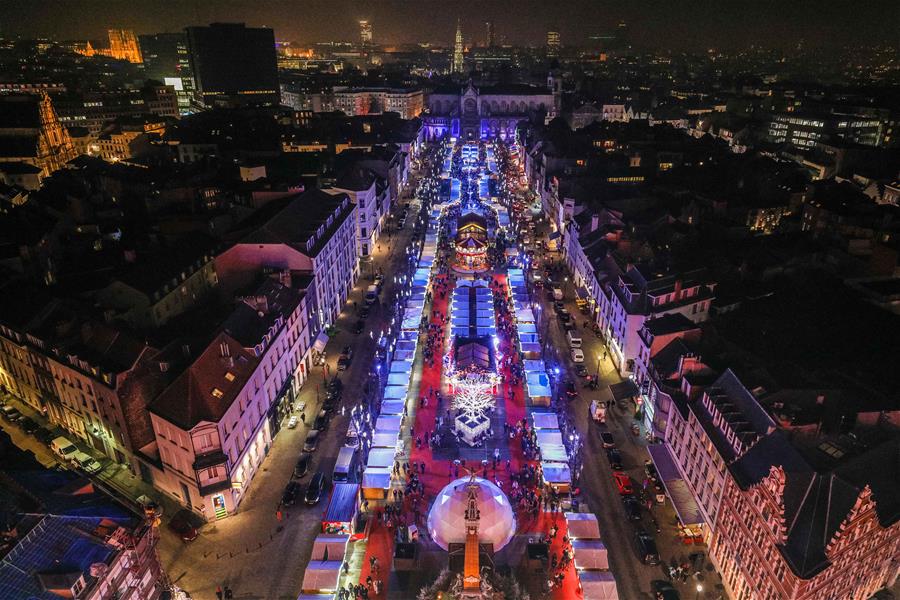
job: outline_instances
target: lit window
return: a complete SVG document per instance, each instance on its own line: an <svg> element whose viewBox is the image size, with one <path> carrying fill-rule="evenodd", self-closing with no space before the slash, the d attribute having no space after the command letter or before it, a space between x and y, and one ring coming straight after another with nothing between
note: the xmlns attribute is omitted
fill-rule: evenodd
<svg viewBox="0 0 900 600"><path fill-rule="evenodd" d="M226 372L225 377L226 380L230 382L234 381L235 377L235 375L231 372Z"/></svg>
<svg viewBox="0 0 900 600"><path fill-rule="evenodd" d="M224 395L223 391L218 388L214 388L212 391L212 395L216 398L221 399Z"/></svg>

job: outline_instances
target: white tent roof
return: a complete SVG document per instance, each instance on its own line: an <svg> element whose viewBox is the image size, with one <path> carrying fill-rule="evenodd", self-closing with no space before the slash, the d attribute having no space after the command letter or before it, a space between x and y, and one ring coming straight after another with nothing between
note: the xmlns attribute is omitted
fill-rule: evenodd
<svg viewBox="0 0 900 600"><path fill-rule="evenodd" d="M305 592L335 592L336 590L341 568L343 559L335 561L310 561L304 574L302 589Z"/></svg>
<svg viewBox="0 0 900 600"><path fill-rule="evenodd" d="M389 448L393 449L396 448L398 438L396 433L388 432L375 432L372 437L372 447Z"/></svg>
<svg viewBox="0 0 900 600"><path fill-rule="evenodd" d="M467 507L469 477L464 477L451 482L441 490L431 507L427 519L428 531L435 543L447 551L450 543L464 543L466 538L465 512ZM477 486L476 494L480 516L478 536L482 543L492 543L495 552L503 548L514 535L516 528L514 511L504 492L492 482L477 477L473 480Z"/></svg>
<svg viewBox="0 0 900 600"><path fill-rule="evenodd" d="M339 560L343 562L347 543L349 539L350 535L338 535L320 534L315 539L310 561L332 561Z"/></svg>
<svg viewBox="0 0 900 600"><path fill-rule="evenodd" d="M568 536L573 539L600 539L600 531L596 515L589 513L575 513L567 512L565 514Z"/></svg>
<svg viewBox="0 0 900 600"><path fill-rule="evenodd" d="M583 596L585 600L618 600L617 586L614 577L610 571L581 571L578 573L583 591Z"/></svg>
<svg viewBox="0 0 900 600"><path fill-rule="evenodd" d="M387 380L388 385L408 386L410 375L409 371L404 373L389 373Z"/></svg>
<svg viewBox="0 0 900 600"><path fill-rule="evenodd" d="M391 415L382 415L376 420L375 431L378 432L385 432L398 434L400 430L402 417Z"/></svg>
<svg viewBox="0 0 900 600"><path fill-rule="evenodd" d="M538 446L540 447L543 454L545 446L547 447L557 445L562 447L563 444L562 436L560 430L549 429L543 430L536 431L536 437Z"/></svg>
<svg viewBox="0 0 900 600"><path fill-rule="evenodd" d="M609 570L609 565L607 549L602 541L598 540L577 539L572 541L576 568L580 570L585 569L598 569Z"/></svg>
<svg viewBox="0 0 900 600"><path fill-rule="evenodd" d="M571 476L570 469L567 463L563 462L553 462L541 461L544 482L558 485L571 483Z"/></svg>
<svg viewBox="0 0 900 600"><path fill-rule="evenodd" d="M389 385L385 387L384 398L387 400L401 400L405 399L408 391L408 385Z"/></svg>
<svg viewBox="0 0 900 600"><path fill-rule="evenodd" d="M531 416L534 428L537 429L545 429L558 430L559 424L558 417L555 413L549 412L532 412Z"/></svg>
<svg viewBox="0 0 900 600"><path fill-rule="evenodd" d="M383 467L388 468L393 467L396 458L396 454L393 448L373 448L369 452L367 464L367 469L371 467Z"/></svg>
<svg viewBox="0 0 900 600"><path fill-rule="evenodd" d="M370 468L366 468L363 475L363 488L376 489L388 489L390 486L391 473L389 468L377 467Z"/></svg>
<svg viewBox="0 0 900 600"><path fill-rule="evenodd" d="M382 402L380 413L383 415L402 415L404 410L405 404L405 400L387 399Z"/></svg>

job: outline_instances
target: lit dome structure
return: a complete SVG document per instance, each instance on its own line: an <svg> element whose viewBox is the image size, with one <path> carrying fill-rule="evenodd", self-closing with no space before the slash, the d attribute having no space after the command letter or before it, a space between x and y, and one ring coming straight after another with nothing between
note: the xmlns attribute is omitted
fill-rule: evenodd
<svg viewBox="0 0 900 600"><path fill-rule="evenodd" d="M514 512L506 495L496 484L479 477L462 477L451 482L440 491L431 507L427 519L428 531L434 542L446 551L451 543L464 543L466 539L466 513L469 487L473 483L477 485L477 496L479 513L478 536L480 542L493 544L494 552L498 551L508 543L516 532L516 522Z"/></svg>

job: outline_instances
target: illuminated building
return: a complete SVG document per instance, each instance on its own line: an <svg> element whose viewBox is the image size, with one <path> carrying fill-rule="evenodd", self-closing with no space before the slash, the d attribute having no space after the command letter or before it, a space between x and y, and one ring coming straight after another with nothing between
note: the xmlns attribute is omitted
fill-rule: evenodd
<svg viewBox="0 0 900 600"><path fill-rule="evenodd" d="M464 73L464 52L463 37L462 35L460 22L458 19L455 39L454 50L451 68L451 73Z"/></svg>
<svg viewBox="0 0 900 600"><path fill-rule="evenodd" d="M274 33L271 28L250 28L241 23L214 23L209 26L190 27L186 29L192 70L199 98L205 106L273 105L279 103L279 91Z"/></svg>
<svg viewBox="0 0 900 600"><path fill-rule="evenodd" d="M269 450L286 412L308 371L309 319L305 295L273 279L267 279L251 296L237 298L237 305L207 348L149 407L156 442L142 452L153 460L145 463L153 474L154 484L209 520L224 519L238 507Z"/></svg>
<svg viewBox="0 0 900 600"><path fill-rule="evenodd" d="M558 57L560 48L560 36L559 32L555 31L547 31L547 57Z"/></svg>
<svg viewBox="0 0 900 600"><path fill-rule="evenodd" d="M404 119L412 119L420 115L424 107L424 92L419 89L389 88L358 88L336 87L332 94L331 109L341 111L350 116L376 115L386 112L396 112Z"/></svg>
<svg viewBox="0 0 900 600"><path fill-rule="evenodd" d="M359 20L360 32L360 40L362 48L371 48L373 41L373 32L371 23L367 20Z"/></svg>
<svg viewBox="0 0 900 600"><path fill-rule="evenodd" d="M453 86L434 90L427 98L428 114L423 116L426 139L439 139L446 135L469 140L499 138L514 139L517 124L528 119L530 115L544 111L549 115L553 115L559 89L554 78L549 78L550 89L520 85L503 85L477 88L471 84L464 88Z"/></svg>
<svg viewBox="0 0 900 600"><path fill-rule="evenodd" d="M0 161L9 162L24 162L40 168L45 176L63 167L67 162L75 157L75 150L67 131L61 124L48 94L3 95L0 99Z"/></svg>
<svg viewBox="0 0 900 600"><path fill-rule="evenodd" d="M108 50L101 50L100 53L120 60L126 60L132 63L139 64L143 62L141 53L136 36L132 30L122 29L110 29L108 32L110 46Z"/></svg>
<svg viewBox="0 0 900 600"><path fill-rule="evenodd" d="M148 79L152 79L173 87L176 93L179 109L183 113L189 111L195 90L186 35L182 32L176 33L162 33L138 36L146 74Z"/></svg>

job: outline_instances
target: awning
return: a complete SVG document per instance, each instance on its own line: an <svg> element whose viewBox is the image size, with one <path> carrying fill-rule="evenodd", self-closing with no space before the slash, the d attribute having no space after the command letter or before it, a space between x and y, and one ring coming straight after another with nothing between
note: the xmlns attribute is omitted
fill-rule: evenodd
<svg viewBox="0 0 900 600"><path fill-rule="evenodd" d="M598 522L596 516L592 513L575 513L567 512L565 515L568 536L572 539L600 539L600 532Z"/></svg>
<svg viewBox="0 0 900 600"><path fill-rule="evenodd" d="M347 522L351 521L356 513L358 500L359 485L354 483L335 483L332 492L323 520L329 522ZM319 559L323 558L314 554L312 559ZM331 556L332 560L336 557Z"/></svg>
<svg viewBox="0 0 900 600"><path fill-rule="evenodd" d="M609 385L609 389L612 396L617 402L620 401L638 396L640 392L635 382L630 379L626 379L621 382Z"/></svg>
<svg viewBox="0 0 900 600"><path fill-rule="evenodd" d="M315 538L311 558L312 561L343 561L345 553L347 541L349 540L349 535L336 535L320 534Z"/></svg>
<svg viewBox="0 0 900 600"><path fill-rule="evenodd" d="M576 568L580 570L587 569L600 569L609 570L608 551L601 540L576 539L572 541L572 547L574 554Z"/></svg>
<svg viewBox="0 0 900 600"><path fill-rule="evenodd" d="M584 600L618 600L619 596L617 590L617 585L613 574L609 571L593 570L595 571L580 571L578 574L582 589Z"/></svg>
<svg viewBox="0 0 900 600"><path fill-rule="evenodd" d="M577 297L583 300L589 300L589 295L588 291L584 288L580 286L575 286L575 292Z"/></svg>
<svg viewBox="0 0 900 600"><path fill-rule="evenodd" d="M704 519L694 498L687 484L681 477L678 468L667 447L663 444L650 444L648 448L651 458L666 491L673 504L677 515L683 526L694 526L704 524Z"/></svg>
<svg viewBox="0 0 900 600"><path fill-rule="evenodd" d="M554 231L549 234L548 238L551 240L555 240L560 238L561 236L559 232L558 231Z"/></svg>
<svg viewBox="0 0 900 600"><path fill-rule="evenodd" d="M313 347L315 351L320 352L324 351L326 345L330 338L324 330L319 334L315 340Z"/></svg>
<svg viewBox="0 0 900 600"><path fill-rule="evenodd" d="M310 561L307 566L304 576L302 586L302 591L307 592L336 592L341 567L343 563L343 557L341 560L327 561Z"/></svg>

